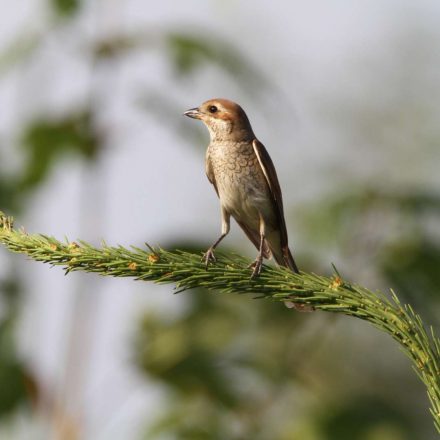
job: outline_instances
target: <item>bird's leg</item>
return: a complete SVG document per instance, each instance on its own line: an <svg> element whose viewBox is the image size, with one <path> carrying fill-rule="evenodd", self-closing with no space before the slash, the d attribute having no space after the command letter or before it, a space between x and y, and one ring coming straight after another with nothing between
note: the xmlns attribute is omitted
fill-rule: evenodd
<svg viewBox="0 0 440 440"><path fill-rule="evenodd" d="M261 233L260 240L260 245L259 252L256 259L250 266L253 269L252 273L251 278L252 279L259 275L261 272L263 260L263 249L265 236Z"/></svg>
<svg viewBox="0 0 440 440"><path fill-rule="evenodd" d="M226 233L222 233L222 234L215 243L212 244L204 254L202 259L205 263L205 264L207 268L210 262L215 262L216 260L214 253L214 250L227 234Z"/></svg>
<svg viewBox="0 0 440 440"><path fill-rule="evenodd" d="M228 233L230 229L230 214L224 210L223 206L221 210L222 216L222 234L213 245L211 245L203 256L202 260L205 264L206 268L207 268L210 262L215 262L216 260L214 253L214 250Z"/></svg>
<svg viewBox="0 0 440 440"><path fill-rule="evenodd" d="M250 267L253 268L251 279L252 279L259 275L261 271L263 260L264 241L265 239L265 224L260 214L260 241L259 252L256 259L251 265Z"/></svg>

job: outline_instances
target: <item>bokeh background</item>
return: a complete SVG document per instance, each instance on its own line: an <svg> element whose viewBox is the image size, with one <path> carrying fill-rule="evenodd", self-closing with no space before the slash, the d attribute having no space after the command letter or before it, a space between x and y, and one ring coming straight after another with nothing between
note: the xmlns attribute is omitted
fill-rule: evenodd
<svg viewBox="0 0 440 440"><path fill-rule="evenodd" d="M241 103L276 164L284 195L290 241L301 269L328 274L334 262L343 276L375 289L394 289L432 325L439 328L440 282L440 3L436 0L308 1L264 1L25 0L2 3L0 18L0 207L30 231L100 243L144 246L144 242L165 247L204 250L218 235L220 228L218 201L204 174L204 151L209 139L205 128L181 116L183 111L213 97L226 97ZM0 251L0 439L112 439L401 440L438 438L428 412L429 400L406 358L389 338L358 320L323 313L297 314L276 303L196 291L173 296L172 288L73 273L66 277L61 271ZM221 249L254 257L255 251L236 225Z"/></svg>

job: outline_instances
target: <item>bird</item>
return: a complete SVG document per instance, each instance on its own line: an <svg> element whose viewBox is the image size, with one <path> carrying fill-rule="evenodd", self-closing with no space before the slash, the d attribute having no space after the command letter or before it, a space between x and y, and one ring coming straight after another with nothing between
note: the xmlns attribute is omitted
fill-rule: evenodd
<svg viewBox="0 0 440 440"><path fill-rule="evenodd" d="M221 235L208 249L202 258L206 266L217 261L213 252L230 231L230 219L232 216L258 251L256 259L250 266L252 270L251 278L257 277L261 272L264 258L268 259L273 257L277 264L287 268L295 273L299 271L288 245L288 240L281 189L274 165L265 147L255 136L249 120L241 106L234 102L223 98L209 99L199 106L185 111L183 115L203 121L210 134L210 142L206 152L205 168L208 179L213 186L219 198L221 214ZM288 302L287 306L296 308L296 304Z"/></svg>

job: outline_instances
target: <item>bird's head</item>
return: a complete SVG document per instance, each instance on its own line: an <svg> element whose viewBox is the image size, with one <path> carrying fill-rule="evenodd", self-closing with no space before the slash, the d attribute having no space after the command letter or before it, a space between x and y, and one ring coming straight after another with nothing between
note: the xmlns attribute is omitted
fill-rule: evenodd
<svg viewBox="0 0 440 440"><path fill-rule="evenodd" d="M217 140L224 140L240 142L241 141L251 140L255 137L252 130L251 126L246 114L240 106L234 102L224 99L212 99L205 102L198 107L188 110L183 114L189 117L202 120L207 127L210 133L212 141Z"/></svg>

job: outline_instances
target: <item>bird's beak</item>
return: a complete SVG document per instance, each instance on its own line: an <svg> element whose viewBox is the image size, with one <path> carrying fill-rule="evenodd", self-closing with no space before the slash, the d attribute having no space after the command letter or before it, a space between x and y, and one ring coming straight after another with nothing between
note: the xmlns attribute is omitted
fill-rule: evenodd
<svg viewBox="0 0 440 440"><path fill-rule="evenodd" d="M183 115L196 119L200 119L200 112L198 108L193 108L184 112Z"/></svg>

